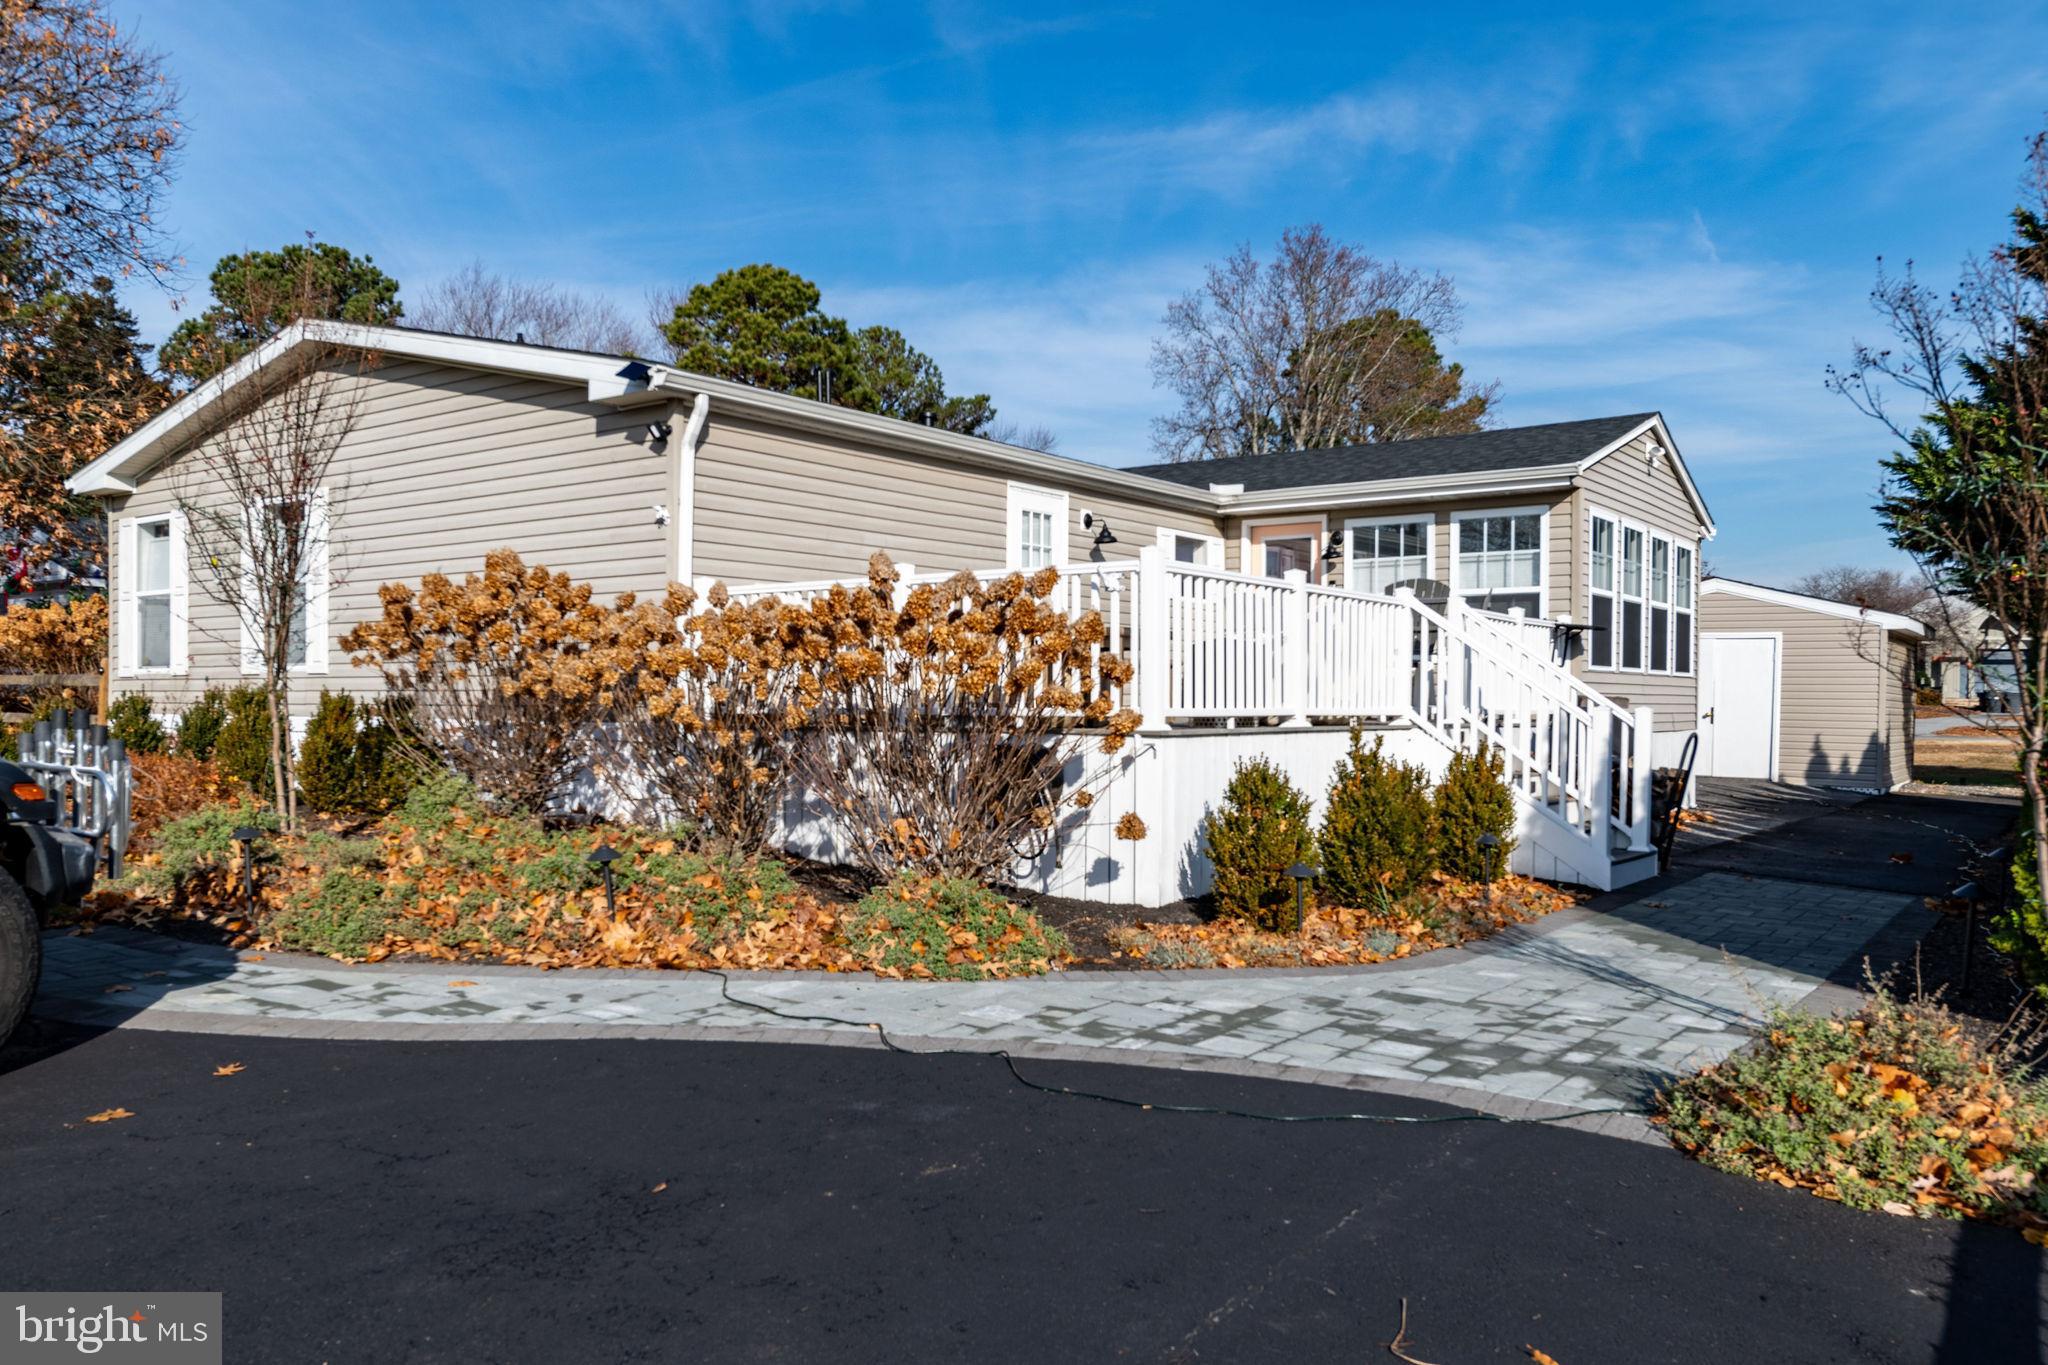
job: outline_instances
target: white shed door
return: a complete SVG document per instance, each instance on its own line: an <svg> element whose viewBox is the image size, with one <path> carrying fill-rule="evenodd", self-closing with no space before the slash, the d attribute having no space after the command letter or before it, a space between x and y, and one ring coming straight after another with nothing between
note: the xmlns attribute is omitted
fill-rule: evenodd
<svg viewBox="0 0 2048 1365"><path fill-rule="evenodd" d="M1775 779L1780 639L1772 635L1703 634L1701 640L1699 770L1706 776Z"/></svg>

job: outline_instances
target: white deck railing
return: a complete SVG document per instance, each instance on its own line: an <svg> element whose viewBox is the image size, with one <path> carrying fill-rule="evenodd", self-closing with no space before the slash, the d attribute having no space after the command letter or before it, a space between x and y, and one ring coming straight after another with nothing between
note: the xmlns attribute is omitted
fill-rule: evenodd
<svg viewBox="0 0 2048 1365"><path fill-rule="evenodd" d="M1110 648L1131 658L1135 675L1119 701L1141 713L1148 729L1219 723L1304 726L1316 721L1389 720L1421 725L1455 748L1471 749L1483 742L1501 749L1510 783L1541 810L1597 846L1603 858L1616 838L1635 851L1649 848L1651 711L1623 708L1574 676L1554 655L1550 623L1469 609L1454 599L1439 614L1402 589L1387 597L1308 583L1299 571L1277 580L1170 561L1148 546L1135 561L1063 567L1053 600L1065 610L1101 612ZM801 601L863 578L748 585L730 591L740 601L772 596ZM918 583L938 583L951 576L899 565L899 595ZM985 581L1010 571L978 570Z"/></svg>

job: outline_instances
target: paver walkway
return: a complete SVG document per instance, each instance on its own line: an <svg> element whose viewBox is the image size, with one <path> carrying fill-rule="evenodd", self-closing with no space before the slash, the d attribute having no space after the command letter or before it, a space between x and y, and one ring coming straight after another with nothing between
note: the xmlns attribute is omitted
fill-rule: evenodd
<svg viewBox="0 0 2048 1365"><path fill-rule="evenodd" d="M1642 1113L1654 1088L1675 1074L1741 1046L1764 1008L1808 998L1882 934L1923 933L1932 916L1913 896L1713 873L1656 889L1618 908L1569 910L1476 946L1373 967L1308 971L1070 973L1029 980L970 984L884 982L868 977L735 973L730 993L792 1014L832 1016L846 1023L776 1016L726 1000L715 975L618 970L549 972L457 964L349 966L322 959L266 954L262 960L118 929L83 937L49 934L40 1015L93 1024L346 1038L743 1037L877 1045L872 1022L906 1045L1006 1049L1025 1055L1145 1062L1356 1085L1540 1117L1588 1108L1612 1112L1576 1123L1625 1136L1648 1136Z"/></svg>

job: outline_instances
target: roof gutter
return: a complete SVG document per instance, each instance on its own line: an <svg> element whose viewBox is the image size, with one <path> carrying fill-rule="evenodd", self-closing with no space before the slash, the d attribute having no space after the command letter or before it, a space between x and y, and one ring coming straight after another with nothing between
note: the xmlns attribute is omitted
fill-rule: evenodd
<svg viewBox="0 0 2048 1365"><path fill-rule="evenodd" d="M1216 516L1229 500L1213 492L1070 458L961 434L658 365L651 367L648 388L662 393L709 396L724 411L759 414L783 425L842 437L858 431L882 446L913 451L1023 479L1037 477L1066 486L1085 486L1101 492L1120 493L1151 502Z"/></svg>
<svg viewBox="0 0 2048 1365"><path fill-rule="evenodd" d="M1280 512L1393 502L1439 501L1475 496L1537 492L1570 487L1578 469L1575 463L1457 476L1421 476L1375 481L1293 487L1227 495L1222 499L1226 513Z"/></svg>

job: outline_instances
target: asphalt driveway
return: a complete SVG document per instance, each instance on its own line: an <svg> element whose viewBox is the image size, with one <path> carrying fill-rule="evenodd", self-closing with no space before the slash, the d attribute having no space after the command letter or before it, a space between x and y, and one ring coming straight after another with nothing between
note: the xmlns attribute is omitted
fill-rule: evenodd
<svg viewBox="0 0 2048 1365"><path fill-rule="evenodd" d="M1440 1363L1527 1360L1525 1342L1564 1362L2037 1362L2043 1357L2041 1254L2010 1231L1867 1215L1706 1170L1665 1150L1551 1127L1270 1123L1114 1106L1027 1091L993 1058L919 1058L801 1045L600 1041L565 1043L368 1043L119 1031L86 1038L43 1024L0 1080L0 1279L15 1288L222 1288L228 1360L1379 1361L1408 1299L1410 1355ZM1302 1113L1361 1108L1418 1116L1454 1113L1422 1103L1235 1078L1032 1061L1036 1078L1137 1097ZM83 1117L119 1105L134 1116L92 1126Z"/></svg>

